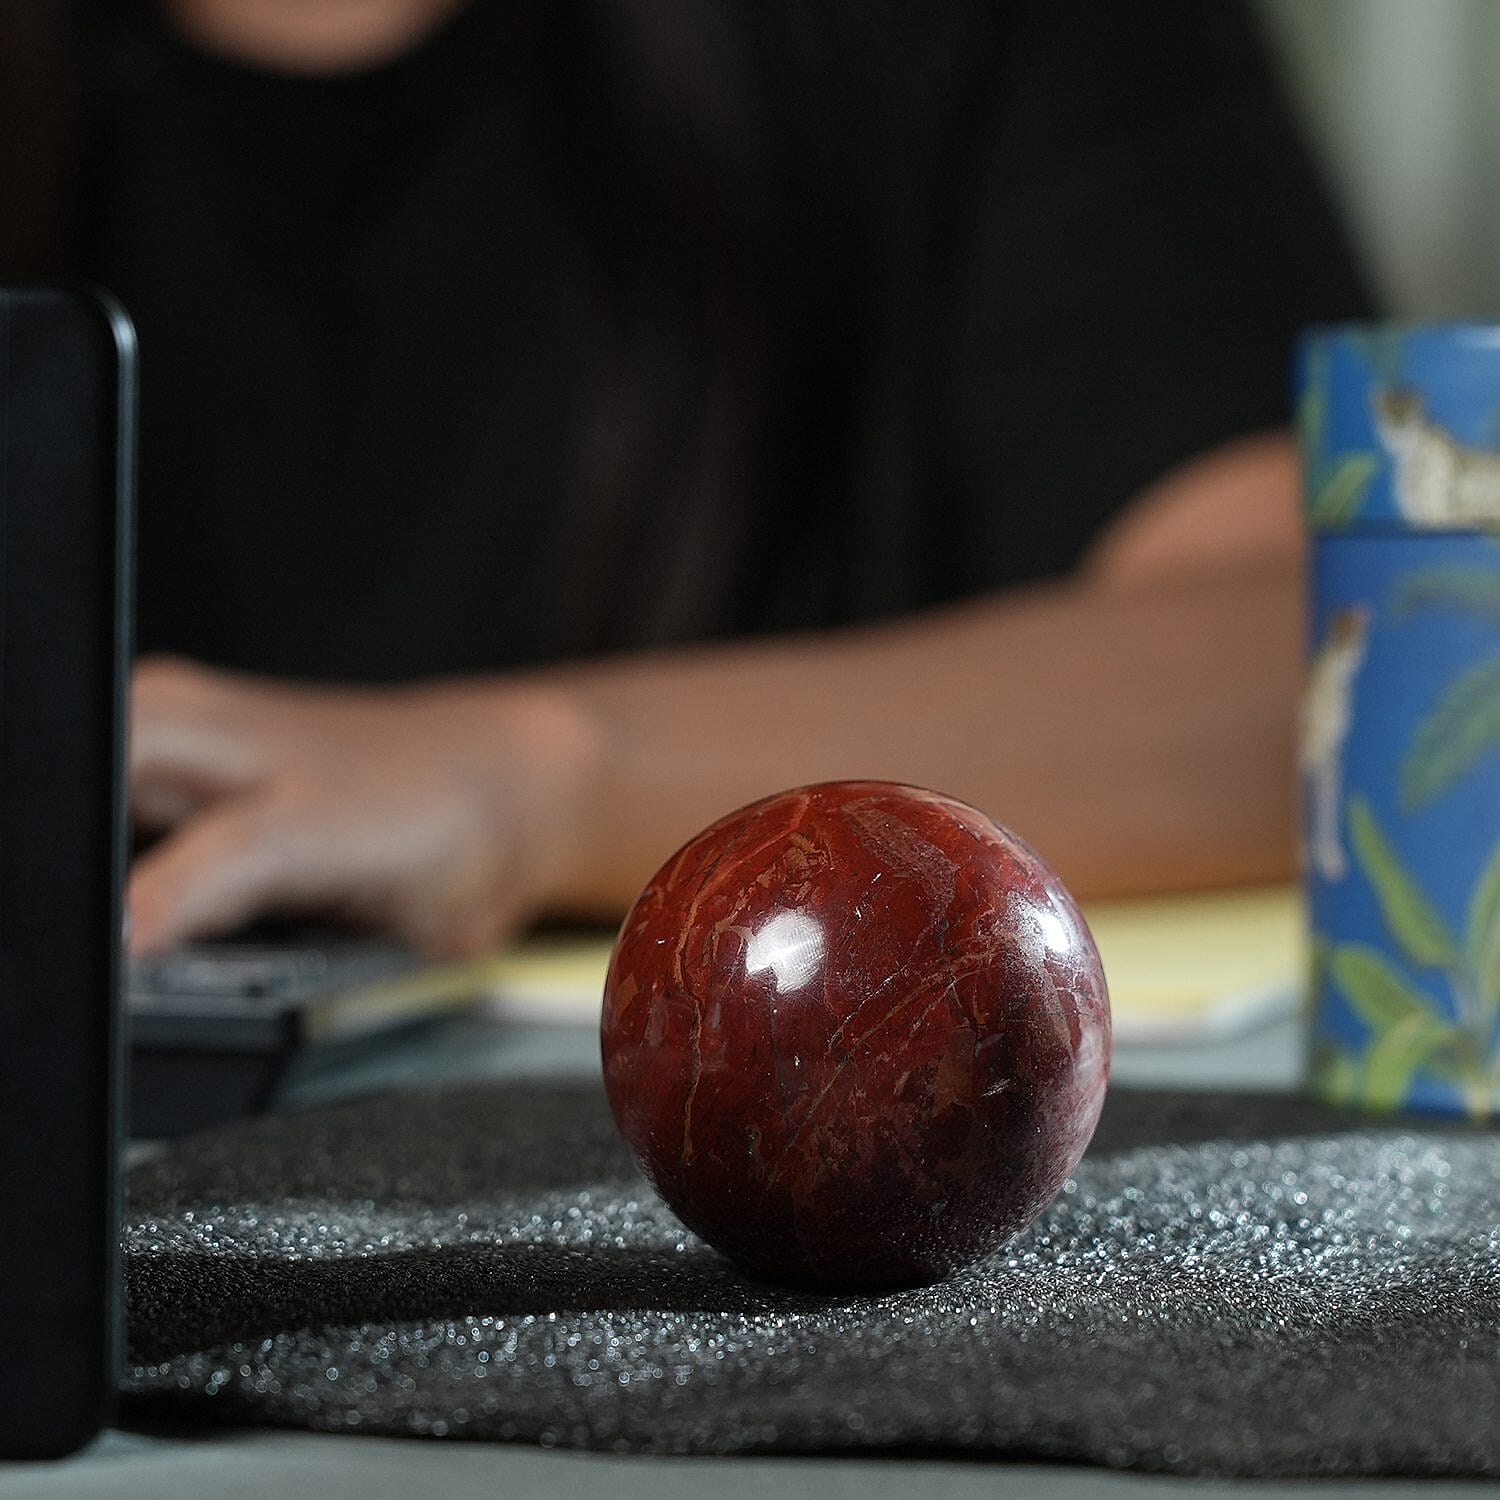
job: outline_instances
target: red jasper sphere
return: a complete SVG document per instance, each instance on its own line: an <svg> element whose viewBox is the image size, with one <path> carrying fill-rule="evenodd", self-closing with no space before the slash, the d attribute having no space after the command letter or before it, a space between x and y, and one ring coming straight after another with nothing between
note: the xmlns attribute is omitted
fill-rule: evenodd
<svg viewBox="0 0 1500 1500"><path fill-rule="evenodd" d="M819 784L771 796L717 821L659 869L625 920L608 971L601 1024L605 1079L616 1120L650 1180L686 1225L749 1270L827 1287L868 1288L933 1281L994 1250L1040 1214L1078 1162L1100 1115L1110 1056L1109 1002L1097 951L1076 905L1055 875L1023 841L972 807L934 792L876 781Z"/></svg>

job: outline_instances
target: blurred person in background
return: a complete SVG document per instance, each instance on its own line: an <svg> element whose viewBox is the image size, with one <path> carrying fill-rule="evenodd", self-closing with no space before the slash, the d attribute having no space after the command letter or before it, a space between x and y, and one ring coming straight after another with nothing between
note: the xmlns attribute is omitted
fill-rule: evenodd
<svg viewBox="0 0 1500 1500"><path fill-rule="evenodd" d="M1193 0L845 4L830 0L98 0L70 5L0 0L0 274L81 274L116 291L138 323L142 366L138 647L131 772L137 822L160 835L131 876L133 943L151 950L274 911L320 911L399 933L437 954L478 951L542 911L617 914L661 858L714 815L787 784L851 775L923 782L972 801L1029 836L1083 896L1284 878L1294 866L1293 729L1301 627L1296 461L1285 427L1288 347L1301 325L1368 312L1358 275L1242 10Z"/></svg>

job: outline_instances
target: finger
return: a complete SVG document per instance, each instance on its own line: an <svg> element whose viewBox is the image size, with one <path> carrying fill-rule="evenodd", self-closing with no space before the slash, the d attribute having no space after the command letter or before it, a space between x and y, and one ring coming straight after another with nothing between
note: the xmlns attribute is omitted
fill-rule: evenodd
<svg viewBox="0 0 1500 1500"><path fill-rule="evenodd" d="M154 773L140 778L130 787L130 814L133 827L138 833L159 834L177 826L201 811L215 799L218 789L191 782L187 779Z"/></svg>
<svg viewBox="0 0 1500 1500"><path fill-rule="evenodd" d="M246 800L220 804L192 819L138 859L132 871L127 894L130 916L131 952L138 955L158 952L186 941L225 932L243 924L285 896L288 881L276 855L263 806Z"/></svg>
<svg viewBox="0 0 1500 1500"><path fill-rule="evenodd" d="M136 668L132 681L129 757L132 783L138 785L150 779L179 781L198 795L204 789L243 786L262 773L263 755L254 707L255 686L183 660L152 658Z"/></svg>

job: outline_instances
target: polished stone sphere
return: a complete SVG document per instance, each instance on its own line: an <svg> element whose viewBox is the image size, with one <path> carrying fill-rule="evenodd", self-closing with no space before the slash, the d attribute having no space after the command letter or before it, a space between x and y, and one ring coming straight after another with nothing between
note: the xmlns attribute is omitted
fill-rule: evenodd
<svg viewBox="0 0 1500 1500"><path fill-rule="evenodd" d="M686 1226L749 1270L776 1278L841 1290L933 1281L996 1249L1041 1213L1076 1165L1097 1123L1109 1070L1110 1026L1107 992L1096 949L1077 907L1057 878L1023 841L972 807L934 792L880 781L825 782L772 796L723 818L688 843L656 873L624 921L607 974L602 1019L603 1068L614 1116L647 1175Z"/></svg>

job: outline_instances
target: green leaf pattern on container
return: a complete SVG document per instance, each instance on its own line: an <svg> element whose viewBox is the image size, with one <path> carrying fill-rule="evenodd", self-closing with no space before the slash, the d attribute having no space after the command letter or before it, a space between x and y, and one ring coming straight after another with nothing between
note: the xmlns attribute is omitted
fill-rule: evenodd
<svg viewBox="0 0 1500 1500"><path fill-rule="evenodd" d="M1440 796L1489 755L1500 751L1500 653L1482 660L1453 679L1419 726L1400 768L1400 795L1404 809L1414 812Z"/></svg>
<svg viewBox="0 0 1500 1500"><path fill-rule="evenodd" d="M1472 894L1467 923L1466 964L1473 977L1478 1005L1483 1014L1493 1017L1500 1011L1500 844L1497 844Z"/></svg>
<svg viewBox="0 0 1500 1500"><path fill-rule="evenodd" d="M1359 452L1347 455L1317 480L1309 491L1311 498L1308 508L1309 521L1317 530L1326 531L1346 527L1356 518L1378 468L1379 460L1374 453Z"/></svg>
<svg viewBox="0 0 1500 1500"><path fill-rule="evenodd" d="M1351 943L1340 945L1334 950L1330 962L1331 976L1357 1013L1375 1033L1391 1029L1411 1019L1427 1017L1435 1011L1434 1003L1414 987L1380 950L1368 945Z"/></svg>
<svg viewBox="0 0 1500 1500"><path fill-rule="evenodd" d="M1402 766L1403 800L1410 810L1438 796L1462 776L1488 752L1500 748L1497 718L1500 714L1500 654L1489 655L1451 680L1417 729ZM1489 563L1452 563L1409 572L1393 589L1390 614L1399 622L1431 607L1451 610L1500 628L1500 542L1486 541L1478 544L1489 556Z"/></svg>
<svg viewBox="0 0 1500 1500"><path fill-rule="evenodd" d="M1326 949L1327 976L1370 1031L1368 1043L1359 1055L1325 1044L1314 1058L1314 1070L1326 1097L1388 1111L1402 1105L1418 1075L1426 1073L1455 1085L1473 1118L1487 1118L1500 1083L1500 1050L1496 1046L1500 1004L1500 843L1474 890L1461 945L1403 862L1364 797L1351 797L1348 812L1350 842L1358 865L1371 886L1394 945L1410 968L1404 969L1378 948L1359 943L1331 944ZM1410 970L1432 970L1447 977L1460 1006L1454 1018Z"/></svg>
<svg viewBox="0 0 1500 1500"><path fill-rule="evenodd" d="M1354 795L1348 806L1349 834L1358 862L1374 888L1388 930L1414 965L1447 968L1454 963L1457 946L1442 917L1405 868L1393 847L1380 829L1367 799Z"/></svg>
<svg viewBox="0 0 1500 1500"><path fill-rule="evenodd" d="M1464 563L1452 563L1414 570L1401 579L1391 595L1390 614L1394 621L1402 623L1421 611L1434 608L1452 609L1500 627L1500 548L1495 549L1496 566L1485 567Z"/></svg>
<svg viewBox="0 0 1500 1500"><path fill-rule="evenodd" d="M1330 461L1326 456L1326 433L1328 413L1329 351L1324 345L1315 345L1309 353L1309 368L1296 414L1300 450L1304 461L1303 484L1308 501L1308 520L1315 530L1325 531L1344 528L1356 518L1381 462L1373 451L1347 452Z"/></svg>
<svg viewBox="0 0 1500 1500"><path fill-rule="evenodd" d="M1428 1015L1410 1015L1374 1039L1365 1056L1362 1080L1363 1100L1370 1107L1388 1111L1399 1107L1410 1090L1413 1080L1434 1056L1459 1044L1449 1025Z"/></svg>

